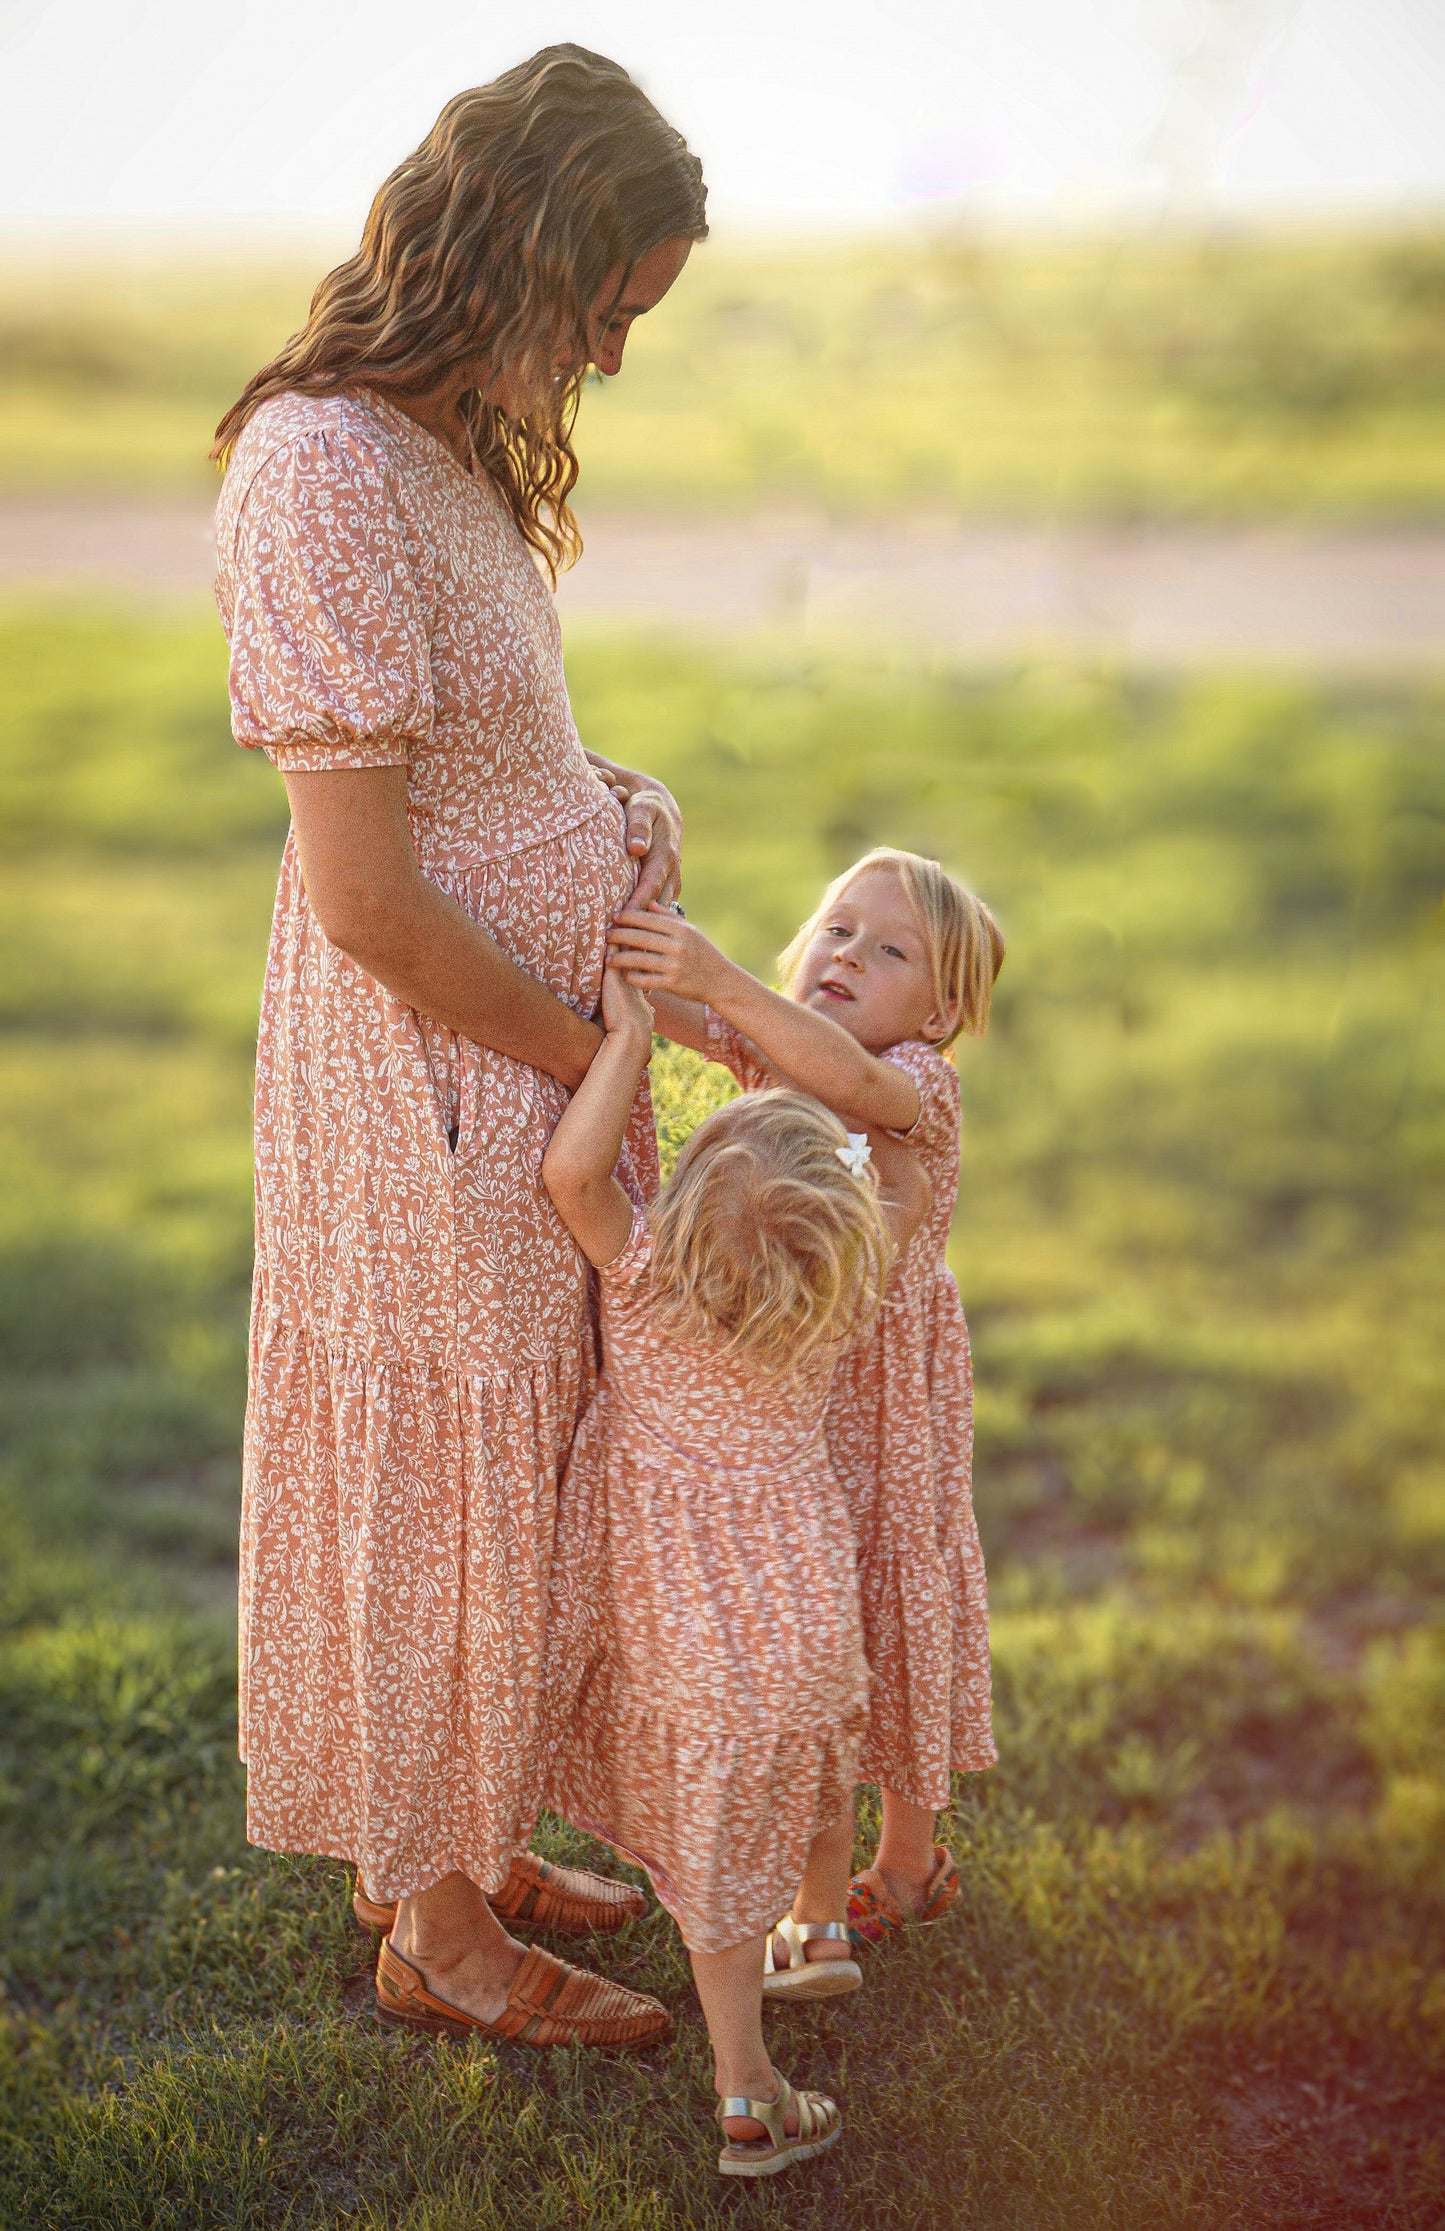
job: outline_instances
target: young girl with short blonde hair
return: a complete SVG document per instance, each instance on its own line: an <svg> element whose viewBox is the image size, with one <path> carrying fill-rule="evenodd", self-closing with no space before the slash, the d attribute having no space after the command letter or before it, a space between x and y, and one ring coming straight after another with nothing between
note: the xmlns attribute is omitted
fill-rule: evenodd
<svg viewBox="0 0 1445 2231"><path fill-rule="evenodd" d="M671 1183L648 1213L638 1212L613 1173L651 1044L648 1002L610 967L603 992L604 1043L552 1134L542 1176L557 1209L599 1274L603 1368L596 1397L581 1421L560 1496L545 1684L551 1743L547 1803L644 1865L684 1936L713 2043L726 2175L767 2175L830 2147L842 2127L834 2101L793 2091L771 2067L760 2028L766 1935L807 1871L819 1879L840 1918L847 1899L852 1797L868 1698L848 1511L826 1455L825 1414L838 1354L873 1318L898 1240L913 1229L908 1203L881 1201L863 1144L817 1102L793 1091L763 1091L713 1113L688 1139ZM862 1981L841 1925L824 1933L831 1966L809 1970L831 1992Z"/></svg>
<svg viewBox="0 0 1445 2231"><path fill-rule="evenodd" d="M1005 942L991 911L933 860L886 848L869 853L835 881L779 960L782 993L768 991L673 912L624 912L610 940L613 959L654 1004L658 1030L728 1066L749 1094L786 1080L817 1096L847 1124L867 1131L895 1186L899 1156L927 1183L929 1207L893 1269L883 1310L842 1358L827 1416L828 1454L848 1500L857 1547L862 1619L872 1682L861 1778L881 1787L883 1830L874 1862L851 1882L847 1911L855 1940L880 1942L912 1920L936 1920L958 1893L954 1860L934 1839L936 1813L948 1803L951 1774L993 1764L985 1575L971 1501L972 1377L966 1321L945 1254L959 1183L960 1098L957 1072L944 1053L960 1033L985 1030ZM807 1996L814 1986L799 1973L816 1953L784 1926L770 1938L768 1988ZM826 1916L826 1889L811 1869L790 1912L794 1924Z"/></svg>

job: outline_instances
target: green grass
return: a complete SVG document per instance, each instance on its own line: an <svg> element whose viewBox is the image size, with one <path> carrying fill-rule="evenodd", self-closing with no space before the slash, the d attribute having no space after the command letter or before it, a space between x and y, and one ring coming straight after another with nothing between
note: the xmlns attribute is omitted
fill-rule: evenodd
<svg viewBox="0 0 1445 2231"><path fill-rule="evenodd" d="M1445 253L1439 232L1018 242L959 233L790 248L711 242L698 252L673 298L631 338L625 377L585 399L579 435L587 505L698 510L804 506L862 518L908 511L1062 517L1438 518L1445 507ZM212 262L203 268L123 263L93 268L8 266L0 278L0 489L199 492L212 485L204 461L219 414L300 321L319 270Z"/></svg>
<svg viewBox="0 0 1445 2231"><path fill-rule="evenodd" d="M220 648L207 625L33 612L0 620L0 827L9 850L0 931L0 1354L0 2224L103 2231L352 2224L422 2231L747 2224L891 2231L1187 2227L1416 2231L1445 2217L1445 1997L1438 1975L1445 1855L1445 1454L1441 1440L1445 1065L1441 1042L1445 700L1226 677L1184 684L1048 669L982 675L594 641L570 659L583 733L674 781L689 813L688 909L747 962L765 967L827 874L872 840L940 849L996 903L1011 940L992 1033L961 1054L968 1135L955 1258L975 1335L979 1376L978 1507L993 1586L1000 1767L959 1789L951 1828L965 1889L957 1921L883 1962L843 2009L775 2019L779 2065L840 2092L848 2126L838 2155L771 2192L727 2192L713 2175L705 2040L674 1931L657 1912L593 1955L674 2005L677 2041L640 2061L427 2046L381 2033L368 2014L367 1948L347 1920L343 1869L246 1849L234 1752L231 1588L248 1251L249 1038L284 815L274 774L227 743ZM691 1059L664 1049L656 1068L670 1150L716 1089Z"/></svg>

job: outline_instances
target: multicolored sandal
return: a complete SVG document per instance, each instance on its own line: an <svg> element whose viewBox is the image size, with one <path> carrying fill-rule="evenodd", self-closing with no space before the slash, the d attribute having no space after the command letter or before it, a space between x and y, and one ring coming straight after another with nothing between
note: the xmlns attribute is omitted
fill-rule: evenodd
<svg viewBox="0 0 1445 2231"><path fill-rule="evenodd" d="M610 1932L649 1910L644 1894L631 1885L581 1870L561 1868L529 1852L514 1856L506 1884L487 1900L499 1919L544 1932L575 1936ZM371 1899L358 1877L351 1906L360 1926L388 1937L396 1919L396 1903Z"/></svg>
<svg viewBox="0 0 1445 2231"><path fill-rule="evenodd" d="M907 1915L883 1885L867 1879L862 1873L851 1878L848 1911L849 1935L855 1945L881 1945L891 1935L938 1920L958 1896L959 1886L956 1862L944 1846L934 1846L935 1869L926 1886L923 1905L916 1916Z"/></svg>
<svg viewBox="0 0 1445 2231"><path fill-rule="evenodd" d="M419 1970L395 1951L388 1939L381 1946L376 1977L377 2009L384 2024L462 2039L473 2035L541 2046L578 2045L616 2049L638 2049L660 2041L671 2033L671 2021L665 2006L651 1997L629 1991L613 1981L577 1969L536 1946L529 1947L513 1981L503 2011L493 2023L485 2021L432 1994Z"/></svg>
<svg viewBox="0 0 1445 2231"><path fill-rule="evenodd" d="M815 2001L845 1995L862 1986L862 1969L854 1958L808 1961L804 1945L813 1940L849 1941L850 1930L845 1922L797 1922L788 1914L769 1932L766 1942L763 1987L764 1998ZM777 1951L786 1953L786 1961L780 1964Z"/></svg>
<svg viewBox="0 0 1445 2231"><path fill-rule="evenodd" d="M728 2118L745 2117L761 2122L769 2136L762 2140L727 2140L717 2162L722 2175L746 2177L770 2176L823 2153L836 2143L842 2132L841 2114L836 2102L824 2094L811 2091L794 2092L786 2079L779 2073L777 2095L771 2102L731 2095L718 2101L717 2118L721 2126ZM796 2135L788 2135L784 2124L789 2104L796 2104L799 2126Z"/></svg>

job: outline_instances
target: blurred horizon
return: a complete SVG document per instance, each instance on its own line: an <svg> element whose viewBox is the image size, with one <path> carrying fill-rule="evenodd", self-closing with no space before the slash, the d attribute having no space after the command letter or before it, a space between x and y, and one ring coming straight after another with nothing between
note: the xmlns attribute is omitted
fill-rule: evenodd
<svg viewBox="0 0 1445 2231"><path fill-rule="evenodd" d="M1178 247L1243 244L1322 245L1439 237L1445 230L1444 188L1438 201L1363 209L1205 210L1156 211L1142 207L1102 213L1081 209L1056 215L977 209L963 203L892 209L839 221L740 212L712 225L696 255L783 257L813 250L828 255L895 245L905 251L949 241L1003 249ZM259 224L246 217L158 218L142 226L127 216L6 220L0 239L0 279L54 261L75 273L102 261L105 269L211 262L252 269L316 268L318 275L356 251L361 226L315 224L302 217Z"/></svg>
<svg viewBox="0 0 1445 2231"><path fill-rule="evenodd" d="M796 0L788 10L737 0L724 21L691 22L660 0L590 0L586 7L531 4L494 20L441 0L398 41L385 0L355 0L343 18L324 0L260 0L246 11L244 39L220 9L166 0L123 14L88 0L13 0L0 36L0 224L12 229L204 227L354 237L375 188L457 90L489 80L540 46L568 37L617 57L701 155L720 228L853 231L940 208L976 221L1092 226L1221 217L1384 217L1445 213L1445 145L1437 125L1445 85L1445 13L1425 0L1380 0L1366 12L1350 0L1103 0L1086 12L1058 0L1022 0L1005 16L975 0Z"/></svg>

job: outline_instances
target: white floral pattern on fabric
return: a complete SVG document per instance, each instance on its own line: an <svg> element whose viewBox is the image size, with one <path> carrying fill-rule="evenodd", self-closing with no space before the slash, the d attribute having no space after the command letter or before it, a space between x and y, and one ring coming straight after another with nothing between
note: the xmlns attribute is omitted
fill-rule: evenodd
<svg viewBox="0 0 1445 2231"><path fill-rule="evenodd" d="M984 1769L997 1761L992 1731L986 1576L972 1502L973 1390L968 1327L945 1253L957 1199L960 1156L960 1093L956 1068L931 1046L908 1041L885 1056L914 1080L921 1112L905 1139L933 1186L929 1213L893 1270L883 1311L872 1334L843 1356L826 1417L829 1455L848 1503L855 1534L864 1635L871 1676L869 1727L862 1754L862 1777L936 1811L948 1802L950 1772ZM761 1089L772 1081L755 1048L720 1017L708 1013L708 1057L729 1068L745 1091Z"/></svg>
<svg viewBox="0 0 1445 2231"><path fill-rule="evenodd" d="M681 1345L660 1324L648 1274L651 1238L639 1215L626 1248L600 1275L604 1376L580 1426L561 1492L548 1653L549 1804L643 1863L691 1949L714 1953L764 1932L792 1902L810 1843L852 1791L868 1705L848 1514L827 1457L823 1426L832 1366L825 1360L781 1387L707 1348Z"/></svg>
<svg viewBox="0 0 1445 2231"><path fill-rule="evenodd" d="M351 1858L377 1898L405 1896L458 1867L485 1887L498 1887L536 1812L541 1766L541 1683L558 1477L596 1368L586 1266L541 1185L541 1157L566 1095L552 1078L482 1048L402 1005L321 934L287 841L263 991L256 1088L256 1247L241 1560L241 1705L250 1839L271 1848ZM608 920L635 883L620 807L589 769L569 713L554 605L498 493L390 403L361 394L319 399L286 394L260 408L240 436L219 501L217 596L230 645L233 722L238 741L300 770L405 764L410 827L422 870L520 964L583 1015L596 1010ZM656 1191L656 1144L645 1087L630 1125L622 1172L639 1203Z"/></svg>

